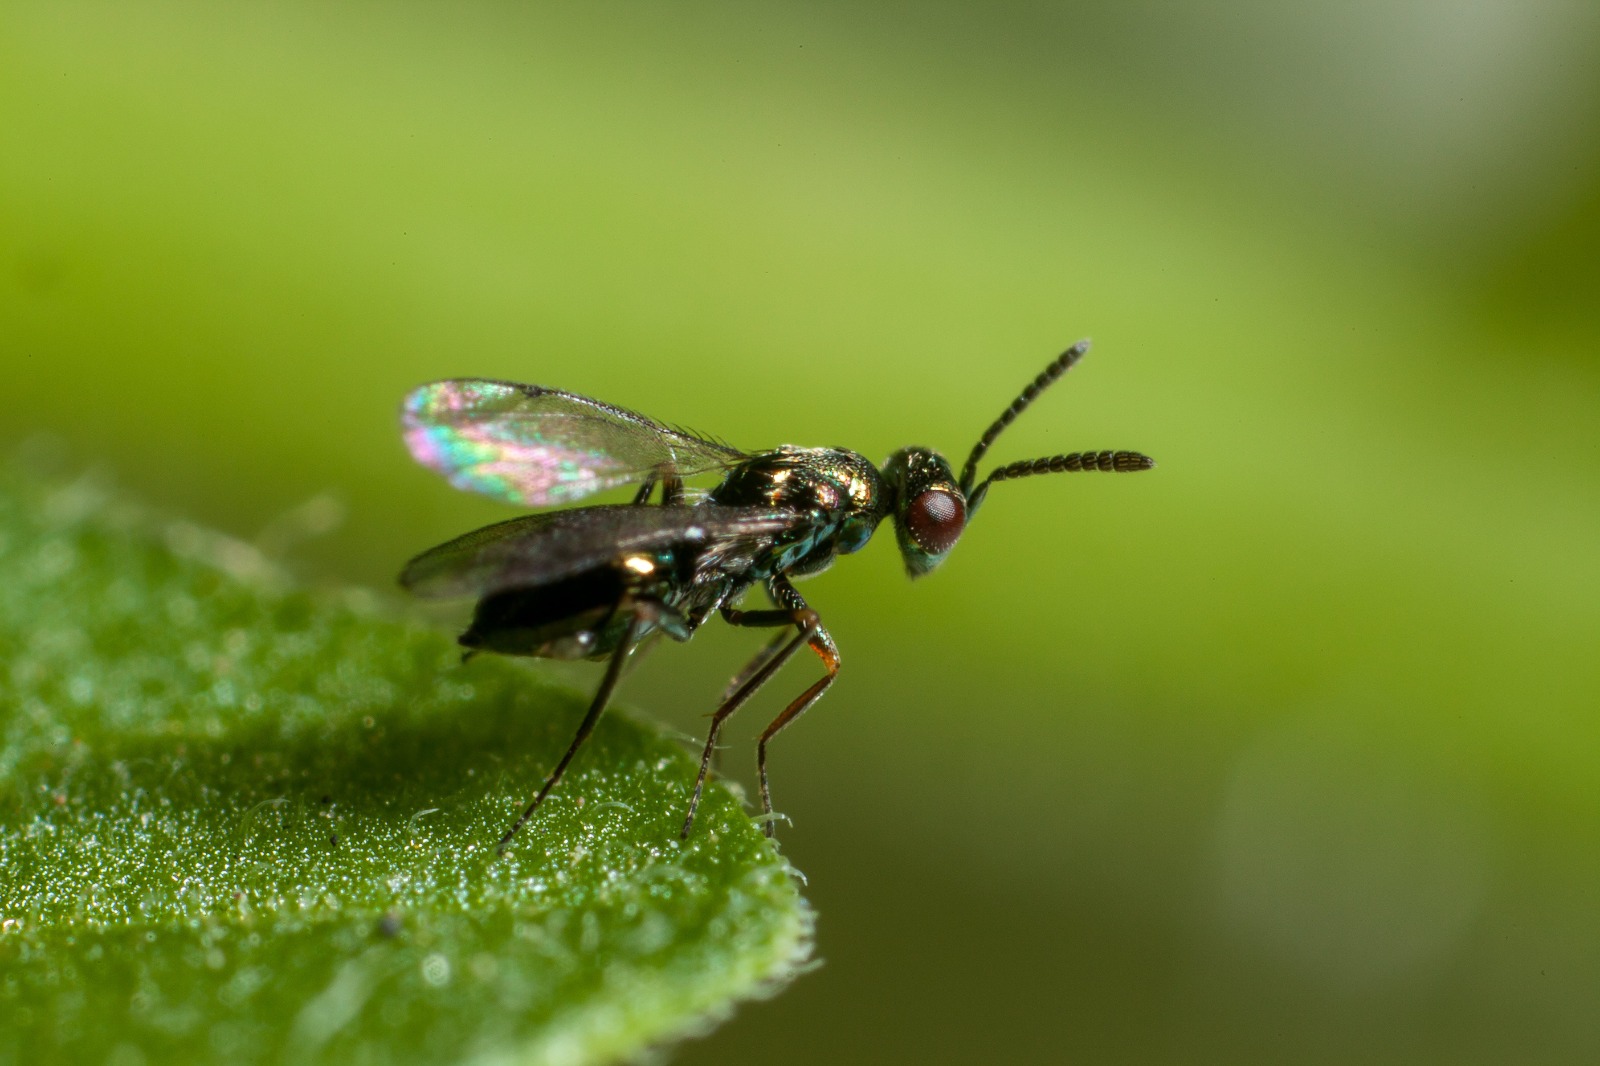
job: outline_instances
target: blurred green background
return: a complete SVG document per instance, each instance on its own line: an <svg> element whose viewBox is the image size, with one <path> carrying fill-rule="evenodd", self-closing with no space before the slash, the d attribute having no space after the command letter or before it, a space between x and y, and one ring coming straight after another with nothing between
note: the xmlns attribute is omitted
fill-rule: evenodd
<svg viewBox="0 0 1600 1066"><path fill-rule="evenodd" d="M1080 448L1138 447L1162 463L1141 477L1074 476L1001 485L943 570L909 586L889 535L803 588L842 646L844 672L830 697L773 748L784 851L809 875L825 966L678 1055L681 1062L1578 1062L1600 1058L1600 98L1600 8L1585 3L1433 2L1331 5L691 3L7 3L0 11L0 446L110 469L130 491L283 553L311 580L388 588L405 557L509 511L458 493L408 460L395 432L397 398L423 379L482 374L562 386L759 448L782 442L846 445L877 459L910 442L958 456L1048 357L1086 333L1096 350L995 448L997 462ZM691 734L753 642L714 626L687 648L663 647L630 681L623 696ZM812 673L796 665L744 715L726 766L748 778L751 736Z"/></svg>

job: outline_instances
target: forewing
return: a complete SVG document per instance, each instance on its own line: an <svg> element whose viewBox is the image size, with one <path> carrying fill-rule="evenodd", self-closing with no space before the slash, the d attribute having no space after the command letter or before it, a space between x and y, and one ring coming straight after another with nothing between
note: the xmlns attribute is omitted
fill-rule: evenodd
<svg viewBox="0 0 1600 1066"><path fill-rule="evenodd" d="M401 585L421 597L481 596L504 589L545 585L635 552L651 552L674 546L696 547L715 552L719 559L751 555L805 518L796 512L703 504L691 507L616 505L530 515L482 528L431 549L410 561L399 576Z"/></svg>
<svg viewBox="0 0 1600 1066"><path fill-rule="evenodd" d="M560 390L488 379L452 379L419 386L406 396L401 410L405 441L415 460L445 476L454 486L513 503L535 506L569 503L601 490L643 480L653 472L689 475L731 465L746 457L736 449L677 430L631 411Z"/></svg>

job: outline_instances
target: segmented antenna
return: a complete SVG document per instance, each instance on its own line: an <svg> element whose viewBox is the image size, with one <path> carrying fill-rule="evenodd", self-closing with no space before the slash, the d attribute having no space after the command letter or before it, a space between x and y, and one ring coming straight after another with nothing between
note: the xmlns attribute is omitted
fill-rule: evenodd
<svg viewBox="0 0 1600 1066"><path fill-rule="evenodd" d="M986 431L974 447L963 468L960 483L963 495L971 498L977 464L1001 433L1049 386L1062 376L1089 350L1091 342L1086 337L1070 347L1048 365L1022 392ZM996 475L991 475L985 482L996 480ZM1026 475L1013 473L1013 477ZM1055 458L1065 459L1070 457L1062 456Z"/></svg>
<svg viewBox="0 0 1600 1066"><path fill-rule="evenodd" d="M1152 469L1156 465L1154 460L1140 452L1115 450L1101 450L1073 453L1011 463L996 469L974 490L967 494L969 515L975 513L992 483L1048 473L1090 471L1115 472L1132 472Z"/></svg>
<svg viewBox="0 0 1600 1066"><path fill-rule="evenodd" d="M1014 479L1044 473L1090 471L1113 472L1125 472L1149 469L1155 466L1154 460L1138 452L1126 451L1101 450L1086 452L1079 452L1011 463L996 469L985 479L985 483Z"/></svg>

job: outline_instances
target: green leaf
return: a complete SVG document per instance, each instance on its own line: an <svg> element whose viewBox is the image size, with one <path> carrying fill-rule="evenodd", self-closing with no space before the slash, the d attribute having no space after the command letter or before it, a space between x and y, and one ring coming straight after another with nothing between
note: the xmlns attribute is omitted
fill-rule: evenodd
<svg viewBox="0 0 1600 1066"><path fill-rule="evenodd" d="M694 765L661 731L609 711L563 783L502 859L493 844L570 739L587 697L545 684L526 665L485 656L464 666L447 635L399 620L372 594L316 595L297 590L254 548L187 524L159 521L85 481L48 488L0 471L0 1062L266 1061L587 1063L614 1060L709 1026L739 998L766 993L791 976L809 949L809 913L787 866L725 788L710 788L689 842L677 839Z"/></svg>

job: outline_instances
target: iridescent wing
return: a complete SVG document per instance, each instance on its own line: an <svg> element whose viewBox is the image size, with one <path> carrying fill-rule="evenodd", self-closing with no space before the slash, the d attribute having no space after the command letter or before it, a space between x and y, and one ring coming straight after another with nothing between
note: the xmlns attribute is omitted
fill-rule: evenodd
<svg viewBox="0 0 1600 1066"><path fill-rule="evenodd" d="M599 506L529 515L479 529L428 550L410 561L399 576L401 585L417 595L428 597L480 596L511 588L530 588L554 582L630 554L680 546L698 548L700 566L714 565L730 572L744 572L754 555L771 544L776 537L808 519L800 512L704 504L680 507Z"/></svg>
<svg viewBox="0 0 1600 1066"><path fill-rule="evenodd" d="M641 481L655 474L690 475L735 464L746 456L734 448L677 430L633 412L561 390L487 379L452 379L419 386L406 396L401 410L405 444L419 463L445 476L453 486L513 503L535 506L569 503L604 489Z"/></svg>

